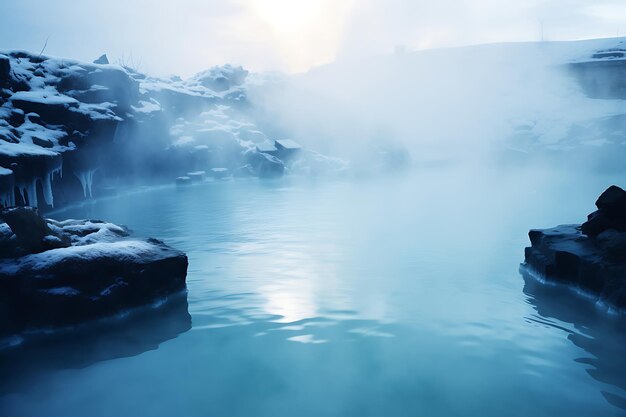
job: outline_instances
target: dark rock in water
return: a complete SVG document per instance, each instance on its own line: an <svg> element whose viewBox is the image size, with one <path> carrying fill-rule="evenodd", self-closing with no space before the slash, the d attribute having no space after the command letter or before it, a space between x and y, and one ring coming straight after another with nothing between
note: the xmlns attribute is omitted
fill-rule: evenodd
<svg viewBox="0 0 626 417"><path fill-rule="evenodd" d="M34 253L0 260L0 342L10 337L52 328L67 328L94 320L118 315L134 308L160 301L184 289L188 262L185 254L169 247L157 239L139 240L127 239L128 232L125 228L95 220L75 220L57 221L41 218L35 209L29 208L3 210L3 216L17 237L9 237L5 227L0 224L0 246L9 245L14 238L20 246L31 245L38 250ZM41 251L41 241L47 243L52 237L63 243L63 247Z"/></svg>
<svg viewBox="0 0 626 417"><path fill-rule="evenodd" d="M45 220L39 214L38 209L31 207L17 207L2 210L0 216L7 224L15 235L18 245L27 253L39 253L50 249L68 247L70 246L70 241L68 237L59 234L52 231Z"/></svg>
<svg viewBox="0 0 626 417"><path fill-rule="evenodd" d="M107 65L110 63L106 54L103 54L97 59L93 61L94 64Z"/></svg>
<svg viewBox="0 0 626 417"><path fill-rule="evenodd" d="M614 185L606 190L596 201L597 211L590 214L587 221L582 226L582 232L589 236L594 237L607 230L626 231L626 191Z"/></svg>
<svg viewBox="0 0 626 417"><path fill-rule="evenodd" d="M568 284L581 289L613 307L626 308L626 220L623 209L625 191L613 185L601 195L596 204L599 210L589 215L588 221L581 225L565 225L543 230L530 230L529 235L531 246L525 249L525 264L546 280Z"/></svg>
<svg viewBox="0 0 626 417"><path fill-rule="evenodd" d="M617 186L613 185L603 192L596 202L596 205L600 211L605 213L611 217L626 218L626 191Z"/></svg>
<svg viewBox="0 0 626 417"><path fill-rule="evenodd" d="M589 214L587 222L583 223L581 227L582 231L585 235L594 237L607 230L611 230L626 231L626 218L617 217L612 217L605 212L599 210Z"/></svg>

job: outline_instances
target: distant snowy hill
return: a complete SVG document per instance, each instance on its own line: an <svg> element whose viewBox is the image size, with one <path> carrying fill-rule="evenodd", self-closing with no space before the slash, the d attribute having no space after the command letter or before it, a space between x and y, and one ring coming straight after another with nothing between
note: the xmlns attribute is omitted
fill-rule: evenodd
<svg viewBox="0 0 626 417"><path fill-rule="evenodd" d="M249 94L249 99L259 107L267 109L266 117L307 144L315 143L323 151L348 157L374 142L393 141L408 148L416 161L504 158L525 159L544 156L568 164L575 162L620 168L625 157L626 117L626 79L625 38L582 41L493 44L468 47L431 50L353 59L344 59L290 79L278 88L266 86L262 94Z"/></svg>

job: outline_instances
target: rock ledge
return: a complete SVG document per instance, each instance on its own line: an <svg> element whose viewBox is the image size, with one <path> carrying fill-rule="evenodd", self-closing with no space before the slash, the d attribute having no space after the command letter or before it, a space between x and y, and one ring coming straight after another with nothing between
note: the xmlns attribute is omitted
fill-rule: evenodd
<svg viewBox="0 0 626 417"><path fill-rule="evenodd" d="M40 217L36 209L27 207L2 210L1 217L8 223L0 223L0 341L47 329L66 328L94 320L124 314L133 308L155 303L184 290L188 261L186 255L155 239L139 240L129 238L128 229L101 221L87 220L67 220L61 222Z"/></svg>
<svg viewBox="0 0 626 417"><path fill-rule="evenodd" d="M598 210L588 216L588 221L580 225L562 225L550 229L532 230L528 233L532 245L525 250L525 266L547 281L567 284L575 287L590 295L598 301L618 310L626 309L626 191L616 186L611 186L599 198L596 203Z"/></svg>

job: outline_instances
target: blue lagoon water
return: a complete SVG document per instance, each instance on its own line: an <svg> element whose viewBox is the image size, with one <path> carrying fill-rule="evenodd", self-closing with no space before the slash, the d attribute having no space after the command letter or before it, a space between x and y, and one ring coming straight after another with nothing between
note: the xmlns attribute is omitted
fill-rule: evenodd
<svg viewBox="0 0 626 417"><path fill-rule="evenodd" d="M570 290L542 285L519 273L529 229L583 221L600 192L620 178L533 170L485 171L434 169L391 178L335 181L292 179L265 182L249 180L212 182L181 189L166 187L140 190L62 210L51 215L58 218L99 218L131 227L135 236L156 237L189 254L188 300L81 338L64 340L49 349L31 351L13 360L15 368L1 377L0 416L269 416L618 416L626 414L626 322Z"/></svg>

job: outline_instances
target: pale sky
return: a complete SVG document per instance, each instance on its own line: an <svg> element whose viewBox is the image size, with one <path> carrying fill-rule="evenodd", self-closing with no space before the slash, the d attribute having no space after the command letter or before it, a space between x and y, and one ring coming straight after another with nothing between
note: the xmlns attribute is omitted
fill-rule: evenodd
<svg viewBox="0 0 626 417"><path fill-rule="evenodd" d="M140 70L160 75L177 74L187 76L214 65L226 63L240 64L254 71L274 70L298 73L332 61L339 57L392 52L400 44L411 50L495 42L540 40L542 23L545 40L568 40L626 35L626 0L303 0L185 0L169 1L147 0L0 0L0 50L19 49L39 52L49 36L45 54L91 61L106 52L111 61L134 65Z"/></svg>

